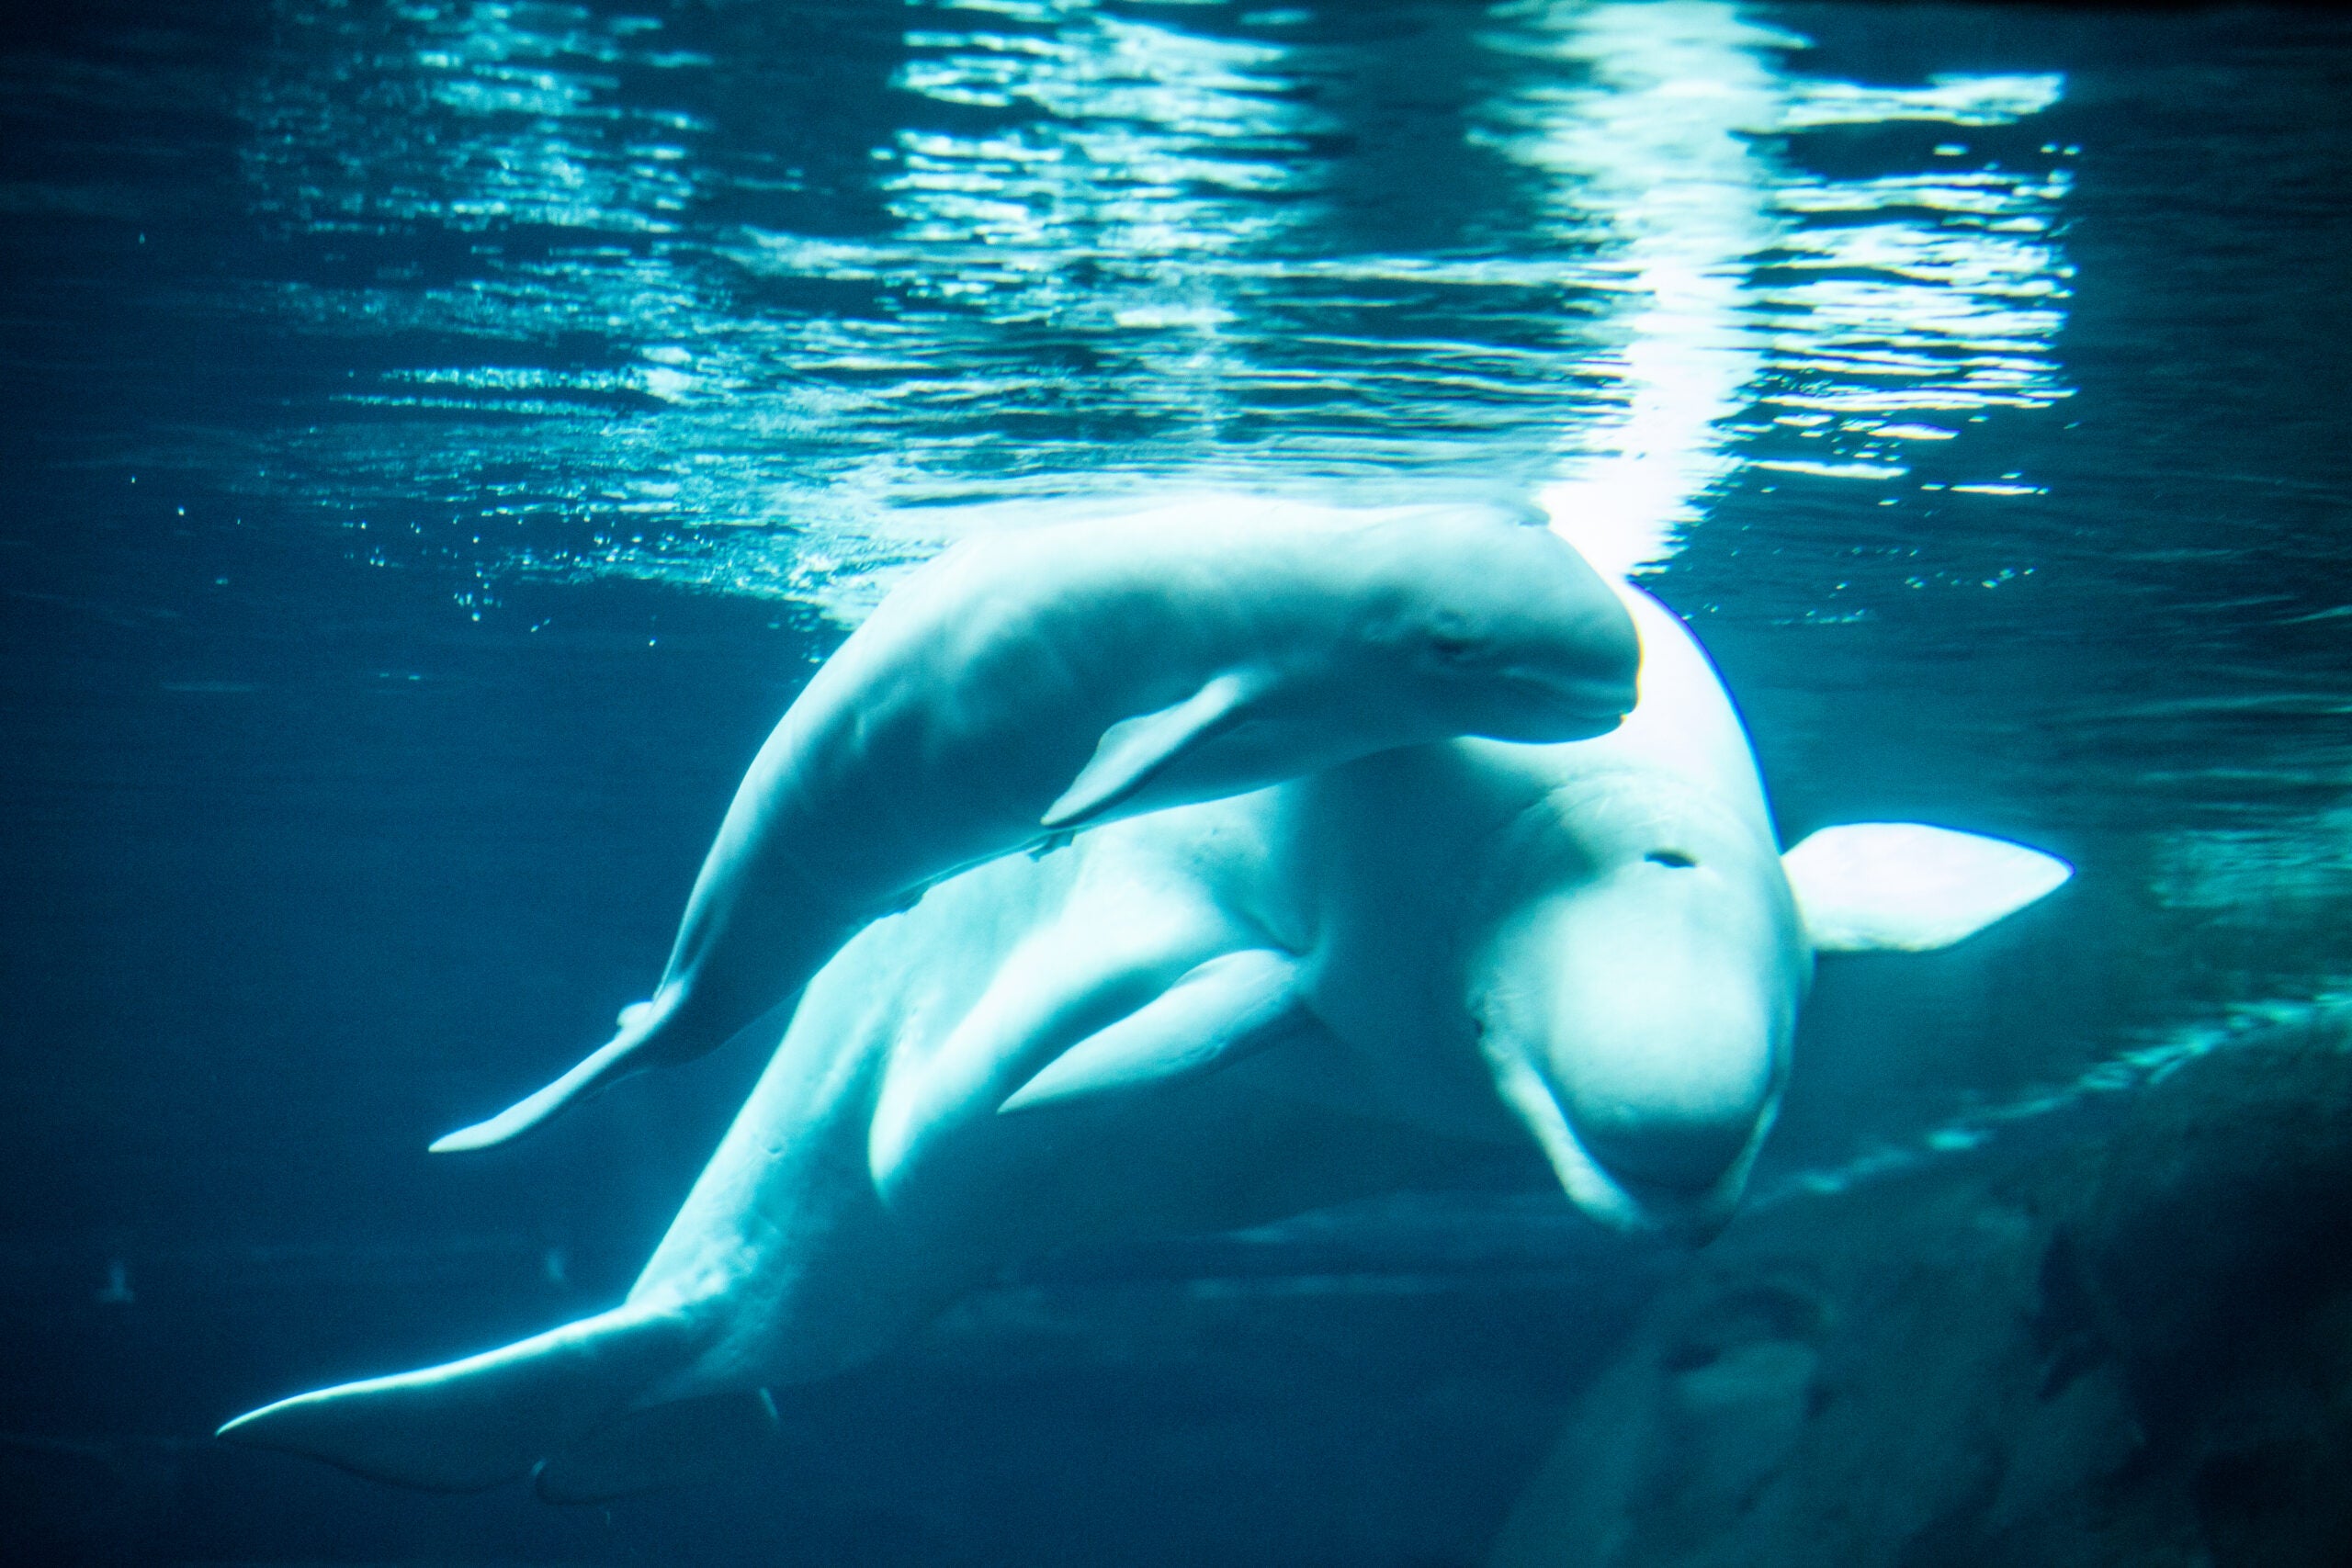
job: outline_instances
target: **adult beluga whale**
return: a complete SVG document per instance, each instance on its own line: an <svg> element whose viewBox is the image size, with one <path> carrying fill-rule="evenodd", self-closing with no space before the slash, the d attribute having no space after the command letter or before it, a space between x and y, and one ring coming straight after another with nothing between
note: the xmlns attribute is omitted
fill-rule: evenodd
<svg viewBox="0 0 2352 1568"><path fill-rule="evenodd" d="M1234 1226L1448 1177L1501 1143L1538 1148L1575 1204L1608 1224L1703 1236L1729 1214L1775 1111L1815 953L1942 946L2047 894L2070 874L2063 862L2011 843L1908 823L1828 828L1781 855L1740 719L1695 640L1662 605L1623 589L1644 649L1638 705L1614 733L1573 746L1459 739L1383 752L1251 795L1147 814L1089 832L1057 852L979 865L859 934L812 981L770 1066L627 1299L612 1310L467 1359L296 1396L231 1422L222 1434L403 1484L468 1490L531 1472L550 1499L610 1496L672 1474L707 1438L763 1421L763 1389L820 1379L872 1357L1008 1262L1090 1236Z"/></svg>
<svg viewBox="0 0 2352 1568"><path fill-rule="evenodd" d="M1574 548L1544 528L1494 507L1463 506L1357 512L1227 502L985 536L956 545L895 590L809 681L750 766L693 888L669 961L652 997L624 1010L615 1037L554 1082L497 1116L439 1139L436 1152L503 1143L627 1073L705 1054L789 997L859 928L946 874L1060 832L1176 804L1235 795L1380 750L1460 735L1559 742L1606 732L1633 704L1636 645L1626 613Z"/></svg>

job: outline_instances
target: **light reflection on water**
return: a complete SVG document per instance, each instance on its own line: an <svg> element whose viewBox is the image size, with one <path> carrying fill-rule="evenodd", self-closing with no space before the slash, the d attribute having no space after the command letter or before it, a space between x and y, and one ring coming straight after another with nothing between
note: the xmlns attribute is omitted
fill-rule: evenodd
<svg viewBox="0 0 2352 1568"><path fill-rule="evenodd" d="M1731 467L1723 423L1740 410L1759 365L1748 301L1748 259L1770 244L1776 225L1768 208L1773 173L1748 135L1774 125L1785 89L1776 56L1802 41L1742 21L1733 6L1692 4L1583 6L1555 4L1524 7L1496 44L1537 62L1569 65L1577 75L1534 70L1492 112L1507 153L1547 176L1542 199L1553 230L1595 234L1603 262L1624 276L1600 363L1614 384L1562 432L1570 455L1542 499L1559 527L1597 558L1622 569L1663 558L1707 491Z"/></svg>
<svg viewBox="0 0 2352 1568"><path fill-rule="evenodd" d="M292 1L280 9L282 71L248 94L245 171L254 209L331 273L255 290L247 307L280 326L342 341L357 370L316 423L277 434L261 485L368 528L366 552L443 554L472 564L484 596L514 574L636 577L855 604L860 573L921 554L963 524L907 509L1020 503L1235 489L1375 503L1407 493L1539 497L1588 548L1625 564L1663 559L1738 466L1884 485L1912 480L1911 452L1996 409L2043 407L2068 391L2053 354L2069 271L2053 236L2067 186L2061 148L2027 168L1998 168L1965 151L1967 134L2039 114L2062 96L2056 76L1952 76L1894 86L1807 76L1804 40L1730 4L1532 5L1414 17L1448 39L1460 80L1366 118L1331 108L1393 44L1210 6L1136 14L1076 0L910 6L894 37L844 34L827 67L877 86L895 123L808 124L783 135L755 111L778 86L676 25L562 6L417 6L363 15ZM1479 201L1436 232L1409 220L1433 195L1398 189L1393 216L1345 196L1352 170L1408 154ZM1917 125L1833 176L1810 166L1814 141ZM2030 495L2030 475L1965 472L1917 481Z"/></svg>
<svg viewBox="0 0 2352 1568"><path fill-rule="evenodd" d="M599 26L585 9L553 6L401 6L389 27L335 7L282 9L285 48L324 57L329 69L268 84L244 108L254 133L247 157L259 210L302 229L365 231L409 222L471 233L513 223L619 232L669 233L695 193L690 142L705 126L691 113L620 102L618 67L707 65L639 44L660 28L651 18L614 18Z"/></svg>

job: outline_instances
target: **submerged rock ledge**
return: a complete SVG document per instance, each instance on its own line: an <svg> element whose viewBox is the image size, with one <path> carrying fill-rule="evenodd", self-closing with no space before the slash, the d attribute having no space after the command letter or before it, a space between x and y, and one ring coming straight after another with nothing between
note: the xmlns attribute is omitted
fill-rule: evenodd
<svg viewBox="0 0 2352 1568"><path fill-rule="evenodd" d="M1778 1204L1736 1224L1651 1303L1620 1356L1590 1386L1497 1541L1493 1568L1572 1562L1589 1568L1756 1568L1778 1562L1901 1565L2337 1564L2352 1552L2352 1012L2333 1009L2191 1061L2143 1091L2104 1138L2006 1158L1995 1150L1849 1190Z"/></svg>

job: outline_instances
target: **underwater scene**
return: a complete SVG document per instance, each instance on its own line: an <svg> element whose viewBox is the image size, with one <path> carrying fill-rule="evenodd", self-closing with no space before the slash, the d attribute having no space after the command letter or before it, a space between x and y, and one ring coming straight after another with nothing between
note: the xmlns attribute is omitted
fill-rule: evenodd
<svg viewBox="0 0 2352 1568"><path fill-rule="evenodd" d="M102 0L0 21L0 1559L12 1563L1551 1565L2339 1565L2352 1557L2352 20L2332 9L1610 0Z"/></svg>

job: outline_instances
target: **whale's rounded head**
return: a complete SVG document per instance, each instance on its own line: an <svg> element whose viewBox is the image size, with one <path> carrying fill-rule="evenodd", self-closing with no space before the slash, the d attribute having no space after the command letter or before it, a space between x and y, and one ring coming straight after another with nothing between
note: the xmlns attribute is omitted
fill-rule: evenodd
<svg viewBox="0 0 2352 1568"><path fill-rule="evenodd" d="M1703 1239L1729 1217L1778 1103L1812 960L1769 846L1750 845L1743 834L1663 812L1581 846L1592 858L1586 874L1511 910L1473 967L1470 1006L1500 1093L1539 1140L1572 1201L1604 1223Z"/></svg>
<svg viewBox="0 0 2352 1568"><path fill-rule="evenodd" d="M1386 610L1366 621L1365 636L1385 644L1426 706L1450 719L1452 732L1514 741L1554 742L1590 738L1612 730L1634 704L1640 649L1634 625L1615 590L1565 540L1540 525L1491 509L1468 508L1416 513L1391 521L1361 552L1358 562L1370 574L1372 597Z"/></svg>

